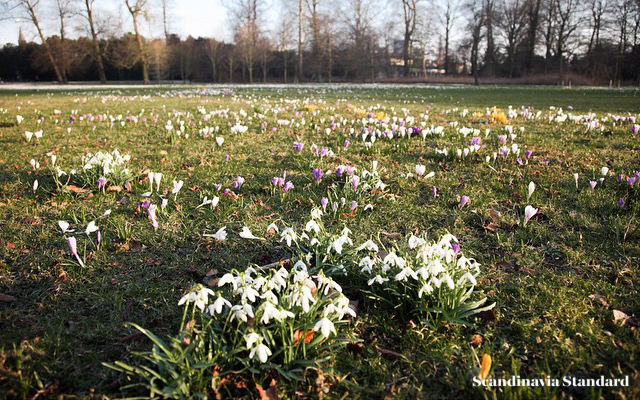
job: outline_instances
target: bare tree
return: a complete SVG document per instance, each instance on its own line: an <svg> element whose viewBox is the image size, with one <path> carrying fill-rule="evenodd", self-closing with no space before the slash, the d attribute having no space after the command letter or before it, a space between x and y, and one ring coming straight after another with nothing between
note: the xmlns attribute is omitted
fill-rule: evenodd
<svg viewBox="0 0 640 400"><path fill-rule="evenodd" d="M500 9L500 14L504 17L498 23L504 37L507 60L506 58L509 78L513 78L514 72L514 67L517 49L524 37L526 26L526 3L520 0L503 0Z"/></svg>
<svg viewBox="0 0 640 400"><path fill-rule="evenodd" d="M250 82L253 83L253 70L256 62L258 43L260 36L260 25L259 16L261 13L262 1L258 0L236 0L228 6L235 20L234 35L235 42L240 56L240 60L243 66L243 73L248 72Z"/></svg>
<svg viewBox="0 0 640 400"><path fill-rule="evenodd" d="M296 81L299 82L303 79L304 74L303 73L303 12L303 8L302 4L303 0L299 0L298 19L298 62L296 72Z"/></svg>
<svg viewBox="0 0 640 400"><path fill-rule="evenodd" d="M85 14L82 15L87 21L88 24L92 42L92 54L97 66L100 80L101 83L106 83L106 76L104 66L104 53L102 48L101 50L98 33L94 19L94 12L93 5L96 0L83 0L85 8Z"/></svg>
<svg viewBox="0 0 640 400"><path fill-rule="evenodd" d="M67 63L68 55L66 49L66 45L65 40L66 36L65 25L65 21L71 12L70 1L68 0L56 0L56 8L60 24L59 50L60 70L61 74L63 78L63 82L67 82L67 71L68 67Z"/></svg>
<svg viewBox="0 0 640 400"><path fill-rule="evenodd" d="M555 51L555 56L558 60L559 64L560 83L564 85L564 61L565 55L573 50L570 46L575 32L582 25L582 19L579 8L580 0L556 0L556 8L555 17L557 29L557 33Z"/></svg>
<svg viewBox="0 0 640 400"><path fill-rule="evenodd" d="M530 73L532 69L534 56L535 56L535 47L537 43L538 33L540 22L540 13L542 4L542 0L525 0L525 4L527 24L526 47L525 68L528 73Z"/></svg>
<svg viewBox="0 0 640 400"><path fill-rule="evenodd" d="M444 30L444 39L445 43L444 48L444 64L445 74L450 74L450 55L451 33L455 25L455 22L459 14L459 5L458 0L442 0L439 6L438 15L440 19L440 22Z"/></svg>
<svg viewBox="0 0 640 400"><path fill-rule="evenodd" d="M139 54L142 61L143 69L143 80L144 84L149 84L149 79L148 64L149 64L145 50L145 46L141 35L139 31L138 20L147 3L148 0L129 0L125 0L125 3L130 14L131 14L133 23L135 36L138 47Z"/></svg>
<svg viewBox="0 0 640 400"><path fill-rule="evenodd" d="M212 82L216 82L217 77L217 69L218 61L220 54L224 44L213 38L207 38L205 44L205 53L211 64L212 70Z"/></svg>
<svg viewBox="0 0 640 400"><path fill-rule="evenodd" d="M464 6L465 10L465 14L469 16L467 28L470 34L470 53L471 71L474 78L474 83L479 86L479 81L478 77L479 73L479 46L483 36L482 28L486 26L487 11L486 13L486 4L484 0L469 0Z"/></svg>
<svg viewBox="0 0 640 400"><path fill-rule="evenodd" d="M28 20L34 25L41 40L47 56L56 76L57 81L64 84L66 81L55 59L52 51L43 33L38 16L38 8L41 0L4 0L0 3L6 11L6 15L11 15L15 18L22 20Z"/></svg>
<svg viewBox="0 0 640 400"><path fill-rule="evenodd" d="M483 9L484 7L484 20L486 27L486 39L485 64L485 69L490 77L495 75L495 69L497 62L497 56L493 30L495 11L495 0L484 0Z"/></svg>
<svg viewBox="0 0 640 400"><path fill-rule="evenodd" d="M411 66L410 66L412 39L414 33L416 29L417 19L417 10L418 0L401 0L403 8L404 36L403 34L403 51L404 71L403 73L405 77L409 76Z"/></svg>

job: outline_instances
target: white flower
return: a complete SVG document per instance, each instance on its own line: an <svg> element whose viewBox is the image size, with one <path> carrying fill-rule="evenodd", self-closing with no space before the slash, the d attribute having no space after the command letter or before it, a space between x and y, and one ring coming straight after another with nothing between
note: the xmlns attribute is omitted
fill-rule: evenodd
<svg viewBox="0 0 640 400"><path fill-rule="evenodd" d="M236 305L232 306L231 310L231 314L230 321L237 319L244 322L248 321L247 317L254 318L253 310L251 306L247 304L240 305Z"/></svg>
<svg viewBox="0 0 640 400"><path fill-rule="evenodd" d="M356 249L356 251L366 250L376 252L377 254L378 250L379 250L377 245L371 240L368 240L365 242Z"/></svg>
<svg viewBox="0 0 640 400"><path fill-rule="evenodd" d="M368 281L368 285L370 286L374 283L382 284L383 283L390 280L388 278L384 278L380 275L376 275L376 276Z"/></svg>
<svg viewBox="0 0 640 400"><path fill-rule="evenodd" d="M434 176L435 176L435 172L433 171L432 171L426 175L425 174L425 178L430 178Z"/></svg>
<svg viewBox="0 0 640 400"><path fill-rule="evenodd" d="M39 185L37 178L33 183L33 191L35 192L37 189Z"/></svg>
<svg viewBox="0 0 640 400"><path fill-rule="evenodd" d="M272 223L267 226L266 231L268 233L272 230L277 233L279 232L279 228L278 227L275 223Z"/></svg>
<svg viewBox="0 0 640 400"><path fill-rule="evenodd" d="M163 197L161 204L161 208L163 211L166 207L168 203L168 199L164 198Z"/></svg>
<svg viewBox="0 0 640 400"><path fill-rule="evenodd" d="M573 174L576 186L576 189L578 189L578 182L579 174L577 173L575 173Z"/></svg>
<svg viewBox="0 0 640 400"><path fill-rule="evenodd" d="M89 235L94 232L98 231L99 229L96 225L95 221L91 221L88 225L85 231L86 234Z"/></svg>
<svg viewBox="0 0 640 400"><path fill-rule="evenodd" d="M244 226L239 234L239 236L246 239L264 240L266 239L254 236L248 227Z"/></svg>
<svg viewBox="0 0 640 400"><path fill-rule="evenodd" d="M602 167L601 172L602 176L605 178L609 171L609 168L605 166L606 167Z"/></svg>
<svg viewBox="0 0 640 400"><path fill-rule="evenodd" d="M217 136L216 139L215 139L218 146L222 146L222 145L224 142L224 137L220 136Z"/></svg>
<svg viewBox="0 0 640 400"><path fill-rule="evenodd" d="M237 283L235 277L230 273L226 273L218 282L218 287L222 287L226 284L231 283L233 287L233 290L236 291L237 289Z"/></svg>
<svg viewBox="0 0 640 400"><path fill-rule="evenodd" d="M62 233L73 232L73 230L69 230L69 226L70 224L68 222L60 220L58 223L59 226L62 231Z"/></svg>
<svg viewBox="0 0 640 400"><path fill-rule="evenodd" d="M173 187L174 186L172 190L172 194L177 195L177 194L183 186L184 182L181 180L177 182L174 179L173 183Z"/></svg>
<svg viewBox="0 0 640 400"><path fill-rule="evenodd" d="M291 247L291 242L297 240L297 236L295 232L292 228L287 227L282 231L280 241L281 242L284 240L286 240L288 246Z"/></svg>
<svg viewBox="0 0 640 400"><path fill-rule="evenodd" d="M260 296L259 292L252 287L250 286L246 286L248 287L244 287L241 298L243 302L248 299L251 303L255 302L256 298L260 297Z"/></svg>
<svg viewBox="0 0 640 400"><path fill-rule="evenodd" d="M424 293L429 294L433 292L433 288L427 283L425 283L421 288L418 294L418 297L421 298Z"/></svg>
<svg viewBox="0 0 640 400"><path fill-rule="evenodd" d="M308 221L306 225L305 230L308 232L312 230L316 233L316 236L319 233L320 229L319 225L312 219L313 220Z"/></svg>
<svg viewBox="0 0 640 400"><path fill-rule="evenodd" d="M531 181L528 186L528 193L527 200L529 200L529 199L534 192L535 190L536 185L535 184L533 181Z"/></svg>
<svg viewBox="0 0 640 400"><path fill-rule="evenodd" d="M538 209L537 209L530 205L529 205L525 207L525 218L524 225L526 225L529 220L538 212Z"/></svg>
<svg viewBox="0 0 640 400"><path fill-rule="evenodd" d="M216 239L214 240L222 241L226 240L227 234L226 230L226 226L225 226L221 228L214 234L203 234L204 237L210 237Z"/></svg>
<svg viewBox="0 0 640 400"><path fill-rule="evenodd" d="M321 209L316 207L313 210L312 208L311 215L312 219L317 219L317 220L321 219L323 213Z"/></svg>
<svg viewBox="0 0 640 400"><path fill-rule="evenodd" d="M424 239L416 237L412 233L410 237L408 240L408 245L410 249L415 249L415 248L423 245L427 243L426 242Z"/></svg>
<svg viewBox="0 0 640 400"><path fill-rule="evenodd" d="M322 335L326 338L328 338L332 332L335 334L337 334L335 327L332 321L325 317L323 317L316 323L313 329L316 331L321 330Z"/></svg>
<svg viewBox="0 0 640 400"><path fill-rule="evenodd" d="M361 266L361 272L366 272L370 274L372 273L372 268L374 265L374 261L368 256L360 260L359 265L360 268Z"/></svg>
<svg viewBox="0 0 640 400"><path fill-rule="evenodd" d="M248 350L254 347L254 345L259 344L262 342L263 338L258 334L254 332L252 332L245 335L246 346Z"/></svg>
<svg viewBox="0 0 640 400"><path fill-rule="evenodd" d="M33 136L33 132L27 131L25 131L25 136L28 142L30 142L30 140L31 140Z"/></svg>
<svg viewBox="0 0 640 400"><path fill-rule="evenodd" d="M161 173L155 173L154 176L154 180L156 184L156 190L159 191L161 181L163 174Z"/></svg>
<svg viewBox="0 0 640 400"><path fill-rule="evenodd" d="M391 252L384 258L383 262L386 264L399 267L400 268L404 268L405 264L405 260L401 257L399 257L394 253L396 252Z"/></svg>
<svg viewBox="0 0 640 400"><path fill-rule="evenodd" d="M415 174L419 176L423 176L426 171L426 167L425 165L417 164L415 167Z"/></svg>
<svg viewBox="0 0 640 400"><path fill-rule="evenodd" d="M411 276L413 279L418 280L418 277L414 270L409 267L406 267L401 270L401 272L397 274L394 278L396 281L403 281L407 280L407 276Z"/></svg>
<svg viewBox="0 0 640 400"><path fill-rule="evenodd" d="M341 254L343 247L345 243L349 243L351 245L353 244L351 239L348 236L344 235L338 238L333 242L330 245L328 249L328 253L332 248L339 254Z"/></svg>
<svg viewBox="0 0 640 400"><path fill-rule="evenodd" d="M208 307L208 311L213 317L214 313L221 314L224 306L231 307L231 303L227 300L221 296L217 296L219 297L213 302L213 304Z"/></svg>
<svg viewBox="0 0 640 400"><path fill-rule="evenodd" d="M256 353L257 354L260 361L260 362L265 363L270 355L272 355L271 351L268 347L261 343L257 346L251 350L249 358L252 360Z"/></svg>

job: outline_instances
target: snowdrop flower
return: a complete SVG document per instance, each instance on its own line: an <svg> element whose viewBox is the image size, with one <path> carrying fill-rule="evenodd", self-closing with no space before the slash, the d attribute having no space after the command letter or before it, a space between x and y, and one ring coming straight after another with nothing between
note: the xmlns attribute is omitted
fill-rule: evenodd
<svg viewBox="0 0 640 400"><path fill-rule="evenodd" d="M388 265L395 266L399 268L404 268L405 264L405 260L401 257L399 257L392 251L384 258L383 262Z"/></svg>
<svg viewBox="0 0 640 400"><path fill-rule="evenodd" d="M288 246L291 247L291 242L293 241L297 241L297 236L295 232L292 228L288 227L282 231L280 241L281 242L284 240L286 240Z"/></svg>
<svg viewBox="0 0 640 400"><path fill-rule="evenodd" d="M320 229L319 225L312 219L313 220L308 221L305 228L305 231L310 232L312 229L316 234L317 235L319 233Z"/></svg>
<svg viewBox="0 0 640 400"><path fill-rule="evenodd" d="M247 239L261 240L265 240L266 239L254 236L248 227L244 226L239 234L240 237Z"/></svg>
<svg viewBox="0 0 640 400"><path fill-rule="evenodd" d="M234 276L230 273L225 273L218 282L218 287L221 287L227 284L232 284L234 292L235 291L237 290L237 282Z"/></svg>
<svg viewBox="0 0 640 400"><path fill-rule="evenodd" d="M387 278L385 278L380 275L376 275L376 276L368 281L368 286L374 285L373 284L373 283L384 284L382 283L386 282L390 280Z"/></svg>
<svg viewBox="0 0 640 400"><path fill-rule="evenodd" d="M99 230L99 229L96 225L95 221L91 221L86 228L85 233L88 235Z"/></svg>
<svg viewBox="0 0 640 400"><path fill-rule="evenodd" d="M325 338L329 337L331 333L337 334L335 327L332 321L325 317L323 317L316 323L313 329L315 331L316 331L320 330L322 334Z"/></svg>
<svg viewBox="0 0 640 400"><path fill-rule="evenodd" d="M366 272L370 274L372 273L372 269L374 265L374 261L368 256L360 260L359 265L360 268L361 266L361 272Z"/></svg>
<svg viewBox="0 0 640 400"><path fill-rule="evenodd" d="M536 185L535 184L533 181L531 181L528 186L528 189L527 202L533 193L534 193Z"/></svg>
<svg viewBox="0 0 640 400"><path fill-rule="evenodd" d="M258 334L254 332L245 335L246 346L248 350L254 347L254 345L259 344L262 342L263 338Z"/></svg>
<svg viewBox="0 0 640 400"><path fill-rule="evenodd" d="M250 286L245 286L241 296L241 299L244 303L247 299L248 300L252 303L256 301L256 298L259 298L260 296L259 292L257 290Z"/></svg>
<svg viewBox="0 0 640 400"><path fill-rule="evenodd" d="M214 314L221 314L225 305L230 308L232 306L230 302L221 296L218 296L218 297L207 309L211 316L214 316Z"/></svg>
<svg viewBox="0 0 640 400"><path fill-rule="evenodd" d="M261 363L265 363L272 354L271 350L265 345L261 343L254 347L251 351L249 357L251 359L253 359L256 354L258 355L258 359L259 359Z"/></svg>
<svg viewBox="0 0 640 400"><path fill-rule="evenodd" d="M378 251L379 250L377 245L371 240L368 240L365 242L356 249L356 251L360 251L365 250L372 251L377 253Z"/></svg>
<svg viewBox="0 0 640 400"><path fill-rule="evenodd" d="M408 245L410 249L415 249L415 248L423 245L426 244L426 241L413 235L413 232L408 240Z"/></svg>
<svg viewBox="0 0 640 400"><path fill-rule="evenodd" d="M231 313L230 322L236 319L243 322L247 322L249 317L254 318L253 310L251 306L247 304L240 305L236 305L232 306L230 313Z"/></svg>
<svg viewBox="0 0 640 400"><path fill-rule="evenodd" d="M319 208L315 207L314 207L311 212L311 218L315 220L320 220L322 216L323 212Z"/></svg>
<svg viewBox="0 0 640 400"><path fill-rule="evenodd" d="M418 277L414 270L409 267L405 267L393 278L397 281L406 281L408 276L412 277L413 279L418 280Z"/></svg>
<svg viewBox="0 0 640 400"><path fill-rule="evenodd" d="M424 293L429 294L430 294L433 292L433 288L429 283L425 283L421 288L419 291L418 296L421 299Z"/></svg>
<svg viewBox="0 0 640 400"><path fill-rule="evenodd" d="M351 239L346 235L342 235L330 244L328 251L329 252L332 248L337 252L335 253L341 254L343 247L345 243L349 243L351 245L353 244Z"/></svg>
<svg viewBox="0 0 640 400"><path fill-rule="evenodd" d="M526 226L527 223L538 211L539 210L530 205L529 205L525 207L525 216L524 225Z"/></svg>
<svg viewBox="0 0 640 400"><path fill-rule="evenodd" d="M268 234L270 231L274 231L275 233L279 233L279 229L277 225L274 223L272 223L267 226L266 231Z"/></svg>

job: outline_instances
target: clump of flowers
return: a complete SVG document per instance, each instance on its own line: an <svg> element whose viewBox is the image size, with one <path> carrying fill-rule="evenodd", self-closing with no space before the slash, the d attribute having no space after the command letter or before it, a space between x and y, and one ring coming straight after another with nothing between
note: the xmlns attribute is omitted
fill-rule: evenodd
<svg viewBox="0 0 640 400"><path fill-rule="evenodd" d="M83 156L81 160L82 164L81 170L76 175L81 181L81 183L91 186L96 188L99 180L102 187L108 183L111 185L117 185L124 184L129 178L130 174L128 163L131 159L130 155L123 155L116 149L110 153L98 151L96 154L90 153Z"/></svg>
<svg viewBox="0 0 640 400"><path fill-rule="evenodd" d="M221 277L215 289L197 284L181 298L177 305L184 306L183 319L179 333L167 341L136 325L130 324L152 339L154 346L151 352L138 353L150 366L130 366L120 362L106 366L142 379L142 385L150 390L151 396L159 393L172 398L187 398L200 397L212 388L218 391L225 375L254 374L254 379L276 371L288 379L300 379L305 367L312 365L321 366L323 361L330 359L339 348L354 340L349 328L348 318L356 315L342 289L334 280L321 273L310 275L304 262L300 261L290 270L283 268L266 272L250 267L241 272L234 270Z"/></svg>

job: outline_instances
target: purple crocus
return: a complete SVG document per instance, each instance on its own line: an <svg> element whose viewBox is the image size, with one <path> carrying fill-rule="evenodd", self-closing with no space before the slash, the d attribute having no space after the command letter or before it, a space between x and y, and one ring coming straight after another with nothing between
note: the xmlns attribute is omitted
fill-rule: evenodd
<svg viewBox="0 0 640 400"><path fill-rule="evenodd" d="M472 137L470 141L470 145L480 145L481 143L481 137L475 136L477 137Z"/></svg>
<svg viewBox="0 0 640 400"><path fill-rule="evenodd" d="M351 210L353 211L357 208L358 204L354 199L351 203Z"/></svg>
<svg viewBox="0 0 640 400"><path fill-rule="evenodd" d="M298 151L298 152L302 151L303 147L304 147L304 143L301 143L296 141L296 142L293 143L294 150Z"/></svg>
<svg viewBox="0 0 640 400"><path fill-rule="evenodd" d="M618 203L617 202L618 207L622 208L623 207L625 203L623 198L621 198L623 197L619 198Z"/></svg>
<svg viewBox="0 0 640 400"><path fill-rule="evenodd" d="M320 183L324 174L324 172L322 169L318 168L314 168L313 170L314 180L318 183Z"/></svg>
<svg viewBox="0 0 640 400"><path fill-rule="evenodd" d="M531 156L533 152L532 150L527 150L526 149L525 154L526 159L529 159Z"/></svg>
<svg viewBox="0 0 640 400"><path fill-rule="evenodd" d="M244 182L245 182L245 178L241 177L243 176L238 176L234 182L233 186L237 189L240 189Z"/></svg>
<svg viewBox="0 0 640 400"><path fill-rule="evenodd" d="M329 201L328 198L324 197L322 197L321 202L322 207L325 212L326 212L326 208L328 204Z"/></svg>
<svg viewBox="0 0 640 400"><path fill-rule="evenodd" d="M343 174L346 170L346 166L344 165L339 165L336 169L336 175L340 178L341 178Z"/></svg>
<svg viewBox="0 0 640 400"><path fill-rule="evenodd" d="M107 180L105 177L100 177L97 182L98 186L98 190L104 190L106 186Z"/></svg>
<svg viewBox="0 0 640 400"><path fill-rule="evenodd" d="M345 140L344 143L344 147L346 150L349 146L350 142L349 140Z"/></svg>
<svg viewBox="0 0 640 400"><path fill-rule="evenodd" d="M228 162L230 161L230 156L228 153L225 157L225 161Z"/></svg>
<svg viewBox="0 0 640 400"><path fill-rule="evenodd" d="M640 130L640 125L635 124L631 126L631 133L633 134L637 134Z"/></svg>
<svg viewBox="0 0 640 400"><path fill-rule="evenodd" d="M636 178L634 177L629 177L628 176L627 181L631 188L633 188L634 183L636 182Z"/></svg>
<svg viewBox="0 0 640 400"><path fill-rule="evenodd" d="M499 142L503 145L506 145L507 137L506 135L498 135L497 137Z"/></svg>
<svg viewBox="0 0 640 400"><path fill-rule="evenodd" d="M460 247L458 243L453 242L452 241L451 246L454 252L454 254L458 254L460 250Z"/></svg>
<svg viewBox="0 0 640 400"><path fill-rule="evenodd" d="M464 195L462 195L460 201L460 208L464 207L470 200L470 198L468 196Z"/></svg>
<svg viewBox="0 0 640 400"><path fill-rule="evenodd" d="M292 182L291 181L287 181L283 188L284 193L287 193L289 190L294 188L294 186Z"/></svg>
<svg viewBox="0 0 640 400"><path fill-rule="evenodd" d="M357 191L360 181L360 177L356 175L354 176L353 176L351 181L353 188L354 191Z"/></svg>
<svg viewBox="0 0 640 400"><path fill-rule="evenodd" d="M437 195L437 188L434 186L432 186L432 192L434 199Z"/></svg>

